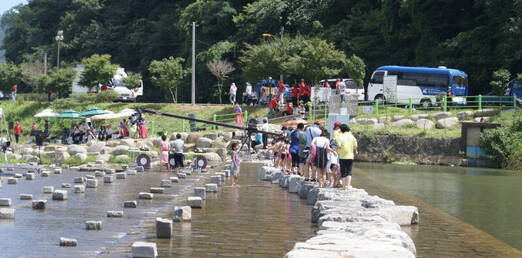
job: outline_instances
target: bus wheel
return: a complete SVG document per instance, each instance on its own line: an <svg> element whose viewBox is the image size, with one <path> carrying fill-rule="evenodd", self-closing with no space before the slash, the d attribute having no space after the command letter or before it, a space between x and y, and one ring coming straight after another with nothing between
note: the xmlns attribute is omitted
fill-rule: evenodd
<svg viewBox="0 0 522 258"><path fill-rule="evenodd" d="M374 100L377 101L377 100L381 103L385 103L385 97L383 95L379 94L380 95L375 96Z"/></svg>
<svg viewBox="0 0 522 258"><path fill-rule="evenodd" d="M426 109L431 106L431 100L427 99L424 99L420 101L420 103L422 107L422 108Z"/></svg>

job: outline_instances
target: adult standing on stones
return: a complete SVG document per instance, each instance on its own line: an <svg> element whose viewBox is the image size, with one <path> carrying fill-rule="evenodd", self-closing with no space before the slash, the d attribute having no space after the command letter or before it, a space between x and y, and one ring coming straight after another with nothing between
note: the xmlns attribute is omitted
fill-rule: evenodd
<svg viewBox="0 0 522 258"><path fill-rule="evenodd" d="M183 163L184 161L184 153L183 155L184 149L184 142L181 138L181 134L177 133L179 134L176 134L176 140L175 140L171 143L171 147L174 153L175 166L174 168L176 169L184 167Z"/></svg>
<svg viewBox="0 0 522 258"><path fill-rule="evenodd" d="M299 123L296 128L290 135L290 151L289 151L292 157L292 169L293 169L297 168L299 173L301 173L302 172L300 168L301 162L300 150L301 146L300 143L300 139L299 137L302 133L304 129L304 125L303 123Z"/></svg>
<svg viewBox="0 0 522 258"><path fill-rule="evenodd" d="M13 132L15 136L16 145L17 144L19 143L19 139L20 135L22 132L22 127L20 125L19 121L16 121L14 126L13 128Z"/></svg>
<svg viewBox="0 0 522 258"><path fill-rule="evenodd" d="M305 152L309 153L311 149L311 145L314 138L320 136L322 132L320 128L321 124L321 121L317 120L314 124L308 127L305 132L306 134L306 143ZM304 166L304 175L305 179L312 180L312 181L316 180L315 174L316 174L312 166L311 161L312 155L307 155L308 157L307 161ZM310 174L310 170L313 170L311 176Z"/></svg>
<svg viewBox="0 0 522 258"><path fill-rule="evenodd" d="M169 144L165 135L162 135L160 145L160 171L164 164L169 171L170 171L169 154L170 148Z"/></svg>
<svg viewBox="0 0 522 258"><path fill-rule="evenodd" d="M232 105L234 105L236 103L237 87L235 83L233 82L230 87L229 94L229 99Z"/></svg>
<svg viewBox="0 0 522 258"><path fill-rule="evenodd" d="M350 131L350 128L345 123L340 126L341 133L337 137L337 142L339 146L338 152L339 156L340 169L341 175L341 180L343 183L343 189L347 190L350 189L351 185L352 168L354 156L357 154L357 141L353 135Z"/></svg>
<svg viewBox="0 0 522 258"><path fill-rule="evenodd" d="M268 119L266 118L264 118L263 121L263 123L261 127L261 130L267 132L270 130L270 127L268 123ZM267 148L268 140L268 135L265 133L263 133L263 148L265 149Z"/></svg>
<svg viewBox="0 0 522 258"><path fill-rule="evenodd" d="M319 187L325 187L325 177L326 175L325 170L328 162L327 155L328 150L334 152L330 147L330 141L327 137L327 131L322 129L321 135L314 138L311 144L313 149L315 149L315 153L313 161L313 165L315 168L315 177L318 178Z"/></svg>
<svg viewBox="0 0 522 258"><path fill-rule="evenodd" d="M128 130L127 123L126 119L124 119L120 122L119 126L120 130L119 132L120 138L127 137L129 136L129 132Z"/></svg>

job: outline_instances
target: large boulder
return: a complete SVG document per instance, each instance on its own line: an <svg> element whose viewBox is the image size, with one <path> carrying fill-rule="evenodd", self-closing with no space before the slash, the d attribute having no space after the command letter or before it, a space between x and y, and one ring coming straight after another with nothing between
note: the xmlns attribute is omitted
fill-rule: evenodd
<svg viewBox="0 0 522 258"><path fill-rule="evenodd" d="M76 155L78 153L83 153L87 154L87 150L84 146L78 145L72 145L67 148L67 152L71 155Z"/></svg>
<svg viewBox="0 0 522 258"><path fill-rule="evenodd" d="M489 122L491 119L491 117L475 117L474 120L476 122Z"/></svg>
<svg viewBox="0 0 522 258"><path fill-rule="evenodd" d="M436 128L442 129L449 128L455 126L459 123L459 119L456 117L448 117L450 118L439 119L436 124Z"/></svg>
<svg viewBox="0 0 522 258"><path fill-rule="evenodd" d="M57 148L57 146L53 145L47 145L49 146L45 146L43 150L46 151L52 151L54 152Z"/></svg>
<svg viewBox="0 0 522 258"><path fill-rule="evenodd" d="M415 122L417 128L424 129L432 129L435 125L436 124L432 121L427 119L420 119Z"/></svg>
<svg viewBox="0 0 522 258"><path fill-rule="evenodd" d="M414 121L416 121L420 119L426 119L430 117L428 114L413 114L415 115L411 115L410 118Z"/></svg>
<svg viewBox="0 0 522 258"><path fill-rule="evenodd" d="M108 162L111 156L108 154L100 154L102 155L97 155L96 157L96 161L99 161Z"/></svg>
<svg viewBox="0 0 522 258"><path fill-rule="evenodd" d="M226 148L220 148L216 150L216 153L220 156L222 160L225 160L227 157L228 153Z"/></svg>
<svg viewBox="0 0 522 258"><path fill-rule="evenodd" d="M414 125L416 123L413 120L409 119L403 119L396 121L391 124L391 126L396 127L401 127Z"/></svg>
<svg viewBox="0 0 522 258"><path fill-rule="evenodd" d="M25 147L20 150L20 154L25 155L32 155L34 153L34 149L30 147Z"/></svg>
<svg viewBox="0 0 522 258"><path fill-rule="evenodd" d="M228 141L232 140L232 136L233 136L232 132L221 132L217 134L222 137L223 137L224 141Z"/></svg>
<svg viewBox="0 0 522 258"><path fill-rule="evenodd" d="M87 150L89 154L90 153L101 153L102 149L106 146L106 144L105 142L97 141L92 141L90 144L90 145Z"/></svg>
<svg viewBox="0 0 522 258"><path fill-rule="evenodd" d="M211 139L204 137L202 137L198 139L196 145L197 148L207 148L211 147L213 141Z"/></svg>
<svg viewBox="0 0 522 258"><path fill-rule="evenodd" d="M22 159L22 155L16 153L8 152L6 153L7 159L12 160L20 160Z"/></svg>
<svg viewBox="0 0 522 258"><path fill-rule="evenodd" d="M476 111L475 110L474 117L489 117L494 116L500 113L500 109L484 109Z"/></svg>
<svg viewBox="0 0 522 258"><path fill-rule="evenodd" d="M473 111L462 111L457 113L457 118L460 120L465 120L473 117L474 113Z"/></svg>
<svg viewBox="0 0 522 258"><path fill-rule="evenodd" d="M357 124L377 124L379 122L377 118L358 118L357 120L356 118Z"/></svg>
<svg viewBox="0 0 522 258"><path fill-rule="evenodd" d="M122 139L119 141L119 145L125 145L132 148L132 147L136 147L135 144L135 140L133 139Z"/></svg>
<svg viewBox="0 0 522 258"><path fill-rule="evenodd" d="M210 153L200 153L197 155L203 156L209 161L217 161L221 162L222 160L222 159L219 154L212 152L208 152Z"/></svg>
<svg viewBox="0 0 522 258"><path fill-rule="evenodd" d="M85 162L87 159L87 154L85 153L78 153L73 156L77 158L82 162Z"/></svg>
<svg viewBox="0 0 522 258"><path fill-rule="evenodd" d="M375 129L384 129L386 127L384 123L376 123L378 124L374 124L373 127Z"/></svg>
<svg viewBox="0 0 522 258"><path fill-rule="evenodd" d="M153 148L153 142L151 141L139 141L137 145L138 149L146 151L151 151Z"/></svg>
<svg viewBox="0 0 522 258"><path fill-rule="evenodd" d="M39 158L38 160L38 157L35 156L30 154L24 154L26 155L22 155L22 160L26 161L27 162L38 162Z"/></svg>
<svg viewBox="0 0 522 258"><path fill-rule="evenodd" d="M202 137L208 138L212 140L216 140L218 138L218 134L217 133L213 133L211 134L206 134Z"/></svg>
<svg viewBox="0 0 522 258"><path fill-rule="evenodd" d="M110 147L115 147L119 145L119 140L115 140L117 139L113 140L110 140L106 142L106 145Z"/></svg>
<svg viewBox="0 0 522 258"><path fill-rule="evenodd" d="M437 113L431 114L431 117L437 119L437 120L450 117L451 115L451 113L449 112L439 112Z"/></svg>
<svg viewBox="0 0 522 258"><path fill-rule="evenodd" d="M55 162L60 163L62 163L66 161L70 156L68 152L60 151L56 151L54 155L55 161Z"/></svg>
<svg viewBox="0 0 522 258"><path fill-rule="evenodd" d="M211 148L225 148L227 144L222 137L220 137L216 139L211 143Z"/></svg>
<svg viewBox="0 0 522 258"><path fill-rule="evenodd" d="M118 145L120 146L116 146L112 151L111 154L114 155L118 155L127 154L130 148L129 146L123 145Z"/></svg>
<svg viewBox="0 0 522 258"><path fill-rule="evenodd" d="M201 138L201 135L197 133L189 133L185 142L188 143L197 143L198 139Z"/></svg>
<svg viewBox="0 0 522 258"><path fill-rule="evenodd" d="M394 115L392 118L392 120L393 122L401 120L405 118L405 116L403 115Z"/></svg>
<svg viewBox="0 0 522 258"><path fill-rule="evenodd" d="M391 118L390 120L390 117L384 116L383 117L379 117L378 119L378 123L384 123L382 124L390 122Z"/></svg>
<svg viewBox="0 0 522 258"><path fill-rule="evenodd" d="M100 152L100 154L110 154L112 152L113 148L111 147L103 147Z"/></svg>

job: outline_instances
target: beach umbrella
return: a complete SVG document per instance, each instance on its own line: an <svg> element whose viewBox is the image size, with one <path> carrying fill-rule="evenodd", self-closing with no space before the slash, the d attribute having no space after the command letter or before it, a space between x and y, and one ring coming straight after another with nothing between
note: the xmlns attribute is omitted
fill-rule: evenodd
<svg viewBox="0 0 522 258"><path fill-rule="evenodd" d="M299 119L295 119L297 120L290 120L283 123L282 126L289 127L296 127L298 124L303 123L305 125L309 124L308 123L307 121Z"/></svg>
<svg viewBox="0 0 522 258"><path fill-rule="evenodd" d="M81 114L82 116L87 117L91 117L91 116L107 114L109 113L109 111L102 109L101 109L97 107L91 107Z"/></svg>
<svg viewBox="0 0 522 258"><path fill-rule="evenodd" d="M117 113L121 117L127 117L131 116L136 113L137 113L134 109L126 108Z"/></svg>
<svg viewBox="0 0 522 258"><path fill-rule="evenodd" d="M96 120L106 120L120 118L120 116L114 112L108 111L108 113L104 114L96 115L92 116L91 119Z"/></svg>
<svg viewBox="0 0 522 258"><path fill-rule="evenodd" d="M58 115L59 114L55 112L51 109L46 109L40 112L33 116L37 118L54 117Z"/></svg>
<svg viewBox="0 0 522 258"><path fill-rule="evenodd" d="M72 119L83 118L83 116L79 113L73 110L67 110L55 116L57 118L68 119Z"/></svg>

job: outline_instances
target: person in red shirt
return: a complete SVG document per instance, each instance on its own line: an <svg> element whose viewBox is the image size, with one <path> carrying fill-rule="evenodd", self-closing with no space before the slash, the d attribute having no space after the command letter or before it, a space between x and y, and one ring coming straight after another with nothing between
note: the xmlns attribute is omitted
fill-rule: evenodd
<svg viewBox="0 0 522 258"><path fill-rule="evenodd" d="M278 105L279 98L275 97L271 99L269 105L268 103L269 111L269 117L272 118L275 116L275 111Z"/></svg>
<svg viewBox="0 0 522 258"><path fill-rule="evenodd" d="M286 108L286 109L283 113L284 116L291 115L293 114L293 110L292 103L287 103Z"/></svg>
<svg viewBox="0 0 522 258"><path fill-rule="evenodd" d="M281 80L280 79L278 87L279 95L279 100L281 105L285 104L284 103L284 95L286 88L283 81Z"/></svg>
<svg viewBox="0 0 522 258"><path fill-rule="evenodd" d="M15 136L15 140L17 144L19 143L19 139L20 135L22 132L22 127L21 127L19 122L17 121L14 126L13 128L13 132Z"/></svg>
<svg viewBox="0 0 522 258"><path fill-rule="evenodd" d="M326 78L324 85L325 88L330 88L330 84L329 84L327 79Z"/></svg>
<svg viewBox="0 0 522 258"><path fill-rule="evenodd" d="M299 97L299 88L295 84L292 88L291 92L292 98L292 102L294 106L297 106L298 101Z"/></svg>
<svg viewBox="0 0 522 258"><path fill-rule="evenodd" d="M299 87L302 88L306 87L306 85L304 79L302 79L304 78L300 79Z"/></svg>
<svg viewBox="0 0 522 258"><path fill-rule="evenodd" d="M341 82L340 78L337 78L335 82L335 86L336 94L339 94L340 92L340 82Z"/></svg>

